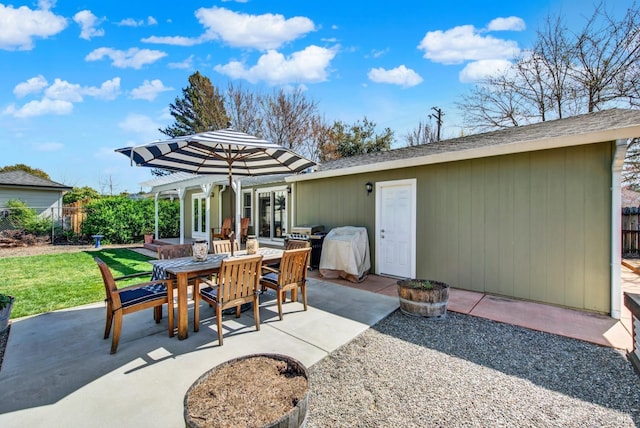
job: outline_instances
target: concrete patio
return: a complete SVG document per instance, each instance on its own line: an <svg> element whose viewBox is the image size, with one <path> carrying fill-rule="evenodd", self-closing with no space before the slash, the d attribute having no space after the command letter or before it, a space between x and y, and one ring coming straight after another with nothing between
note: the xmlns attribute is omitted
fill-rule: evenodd
<svg viewBox="0 0 640 428"><path fill-rule="evenodd" d="M105 311L103 304L93 304L14 320L0 376L0 426L7 427L50 425L72 427L128 427L149 426L166 427L183 426L182 412L184 395L189 386L204 372L220 363L239 356L255 353L277 353L292 356L309 367L350 341L398 308L395 279L372 275L358 284L338 279L329 281L321 278L317 271L311 271L308 289L309 310L304 312L301 303L286 303L284 320L278 320L274 294L261 295L261 331L255 331L251 310L238 318L224 316L225 346L218 346L213 311L205 305L201 308L202 324L199 333L190 332L189 338L182 341L167 336L166 316L161 324L154 324L150 310L125 316L118 354L109 355L110 340L102 340ZM624 307L621 321L605 316L456 289L452 289L448 310L557 334L623 350L632 349L630 315ZM640 292L640 276L630 268L622 267L623 291Z"/></svg>
<svg viewBox="0 0 640 428"><path fill-rule="evenodd" d="M252 311L245 312L238 320L233 316L224 316L224 346L218 346L213 311L204 304L201 310L202 324L199 333L191 332L186 341L167 337L166 316L160 324L154 324L151 311L143 311L125 316L121 340L117 354L109 355L110 340L102 340L105 312L102 304L88 305L15 320L12 324L7 350L0 374L0 424L3 428L47 425L71 427L138 427L143 426L170 427L183 426L183 397L189 386L204 372L222 362L243 355L257 353L277 353L292 356L309 367L366 330L399 307L396 298L312 279L308 287L309 311L304 311L301 303L284 304L284 320L278 320L275 296L267 293L261 296L261 330L255 331Z"/></svg>

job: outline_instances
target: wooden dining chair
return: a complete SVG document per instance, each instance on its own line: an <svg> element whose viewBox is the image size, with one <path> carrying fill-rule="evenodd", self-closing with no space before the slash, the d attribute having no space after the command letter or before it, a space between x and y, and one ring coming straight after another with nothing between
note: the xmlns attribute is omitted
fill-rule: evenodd
<svg viewBox="0 0 640 428"><path fill-rule="evenodd" d="M175 244L173 245L164 245L158 246L157 252L159 260L172 259L176 258L192 256L192 244ZM195 293L194 288L197 286L198 282L196 278L189 278L188 285L192 286L192 297ZM210 276L203 277L203 279L210 279L212 275L208 275Z"/></svg>
<svg viewBox="0 0 640 428"><path fill-rule="evenodd" d="M296 291L300 288L305 312L307 309L306 278L310 257L311 247L288 250L284 251L278 270L267 266L263 267L263 275L260 281L262 291L265 291L267 287L276 291L279 320L283 319L282 306L287 291L291 290L297 301L297 295Z"/></svg>
<svg viewBox="0 0 640 428"><path fill-rule="evenodd" d="M192 248L191 244L176 244L174 245L162 245L158 246L157 253L157 258L161 260L164 259L171 259L175 258L191 256L192 254Z"/></svg>
<svg viewBox="0 0 640 428"><path fill-rule="evenodd" d="M113 332L111 348L111 355L117 352L121 332L123 316L127 314L154 307L154 316L156 323L160 322L162 315L162 305L167 304L169 337L173 336L174 323L173 296L172 281L166 280L149 281L117 289L116 281L147 275L149 273L140 273L114 278L110 269L100 258L94 257L100 270L105 288L107 309L104 339L109 337L113 324Z"/></svg>
<svg viewBox="0 0 640 428"><path fill-rule="evenodd" d="M215 282L207 280L203 281L205 286L197 291L194 301L194 331L199 331L199 300L202 299L215 308L219 344L223 346L222 319L222 311L229 308L236 308L236 318L240 317L242 304L253 303L254 318L256 330L260 330L258 289L263 255L227 258L223 260L216 278Z"/></svg>
<svg viewBox="0 0 640 428"><path fill-rule="evenodd" d="M232 219L229 217L224 219L221 228L212 228L211 238L212 242L215 239L220 239L224 240L229 239L229 236L232 230Z"/></svg>
<svg viewBox="0 0 640 428"><path fill-rule="evenodd" d="M212 242L212 250L213 254L231 253L231 240L216 240ZM239 245L237 240L234 240L233 243L234 247L234 251L239 251Z"/></svg>
<svg viewBox="0 0 640 428"><path fill-rule="evenodd" d="M285 246L285 250L297 249L304 248L308 248L311 246L309 240L299 240L292 239L288 240Z"/></svg>

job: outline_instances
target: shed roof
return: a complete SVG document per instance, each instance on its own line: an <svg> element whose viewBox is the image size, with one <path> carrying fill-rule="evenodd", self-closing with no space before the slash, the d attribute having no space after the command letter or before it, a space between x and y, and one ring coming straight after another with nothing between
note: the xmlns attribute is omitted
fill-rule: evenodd
<svg viewBox="0 0 640 428"><path fill-rule="evenodd" d="M589 113L572 117L479 134L450 139L439 142L401 148L340 159L320 165L316 172L290 177L286 181L301 181L329 177L431 164L500 155L595 143L640 137L640 110L612 109L604 111Z"/></svg>
<svg viewBox="0 0 640 428"><path fill-rule="evenodd" d="M18 187L27 188L45 188L63 191L70 190L73 188L29 173L21 170L16 170L14 171L0 172L0 186Z"/></svg>

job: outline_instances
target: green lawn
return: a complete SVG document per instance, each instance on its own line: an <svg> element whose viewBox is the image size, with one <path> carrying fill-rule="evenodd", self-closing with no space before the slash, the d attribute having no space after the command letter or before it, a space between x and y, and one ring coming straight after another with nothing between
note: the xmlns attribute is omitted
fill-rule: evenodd
<svg viewBox="0 0 640 428"><path fill-rule="evenodd" d="M0 293L14 296L15 300L10 318L15 318L101 301L106 298L103 282L98 268L93 258L100 257L111 269L115 277L140 272L150 271L152 267L147 261L151 258L130 250L118 248L82 252L6 258L0 259ZM147 276L126 281L119 281L118 286L124 286L147 280Z"/></svg>

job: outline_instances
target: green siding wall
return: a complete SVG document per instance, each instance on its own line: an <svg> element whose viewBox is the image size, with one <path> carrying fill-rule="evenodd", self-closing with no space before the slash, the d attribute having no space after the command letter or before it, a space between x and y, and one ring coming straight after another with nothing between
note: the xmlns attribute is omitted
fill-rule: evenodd
<svg viewBox="0 0 640 428"><path fill-rule="evenodd" d="M611 177L612 145L608 143L596 144L424 166L296 183L296 224L323 224L329 229L343 225L365 226L368 231L373 263L375 259L375 191L367 196L364 183L412 178L417 178L417 276L446 281L454 287L520 298L606 313L610 311L610 271Z"/></svg>

